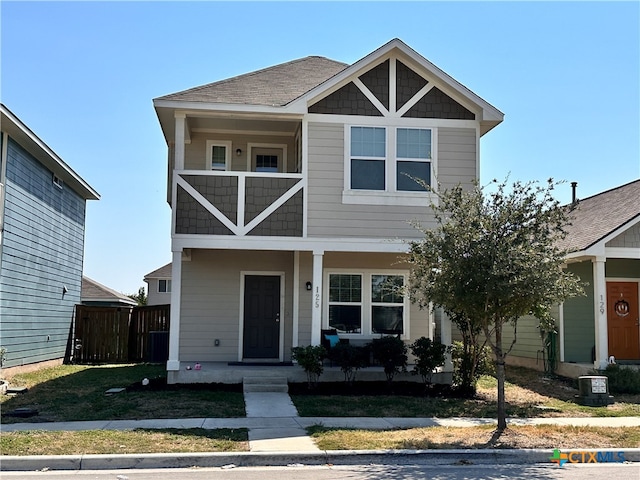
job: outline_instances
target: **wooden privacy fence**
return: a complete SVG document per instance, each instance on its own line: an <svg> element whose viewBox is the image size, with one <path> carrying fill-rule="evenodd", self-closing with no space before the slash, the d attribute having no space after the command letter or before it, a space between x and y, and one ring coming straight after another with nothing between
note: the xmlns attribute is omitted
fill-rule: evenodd
<svg viewBox="0 0 640 480"><path fill-rule="evenodd" d="M132 363L145 361L162 362L168 359L168 338L170 305L135 307L105 307L76 305L73 341L73 363Z"/></svg>

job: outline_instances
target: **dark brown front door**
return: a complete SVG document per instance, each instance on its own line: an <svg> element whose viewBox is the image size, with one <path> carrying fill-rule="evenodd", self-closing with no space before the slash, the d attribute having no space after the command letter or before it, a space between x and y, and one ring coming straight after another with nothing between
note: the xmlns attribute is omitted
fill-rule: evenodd
<svg viewBox="0 0 640 480"><path fill-rule="evenodd" d="M260 358L277 359L279 355L280 309L280 276L251 276L245 276L243 348L243 358Z"/></svg>
<svg viewBox="0 0 640 480"><path fill-rule="evenodd" d="M640 336L638 294L638 282L607 282L607 307L608 341L609 354L620 360L640 360Z"/></svg>

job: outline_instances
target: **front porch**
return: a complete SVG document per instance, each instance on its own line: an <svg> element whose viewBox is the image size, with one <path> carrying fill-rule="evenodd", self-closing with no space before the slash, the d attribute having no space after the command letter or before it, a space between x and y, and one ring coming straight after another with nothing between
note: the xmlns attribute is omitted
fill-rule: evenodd
<svg viewBox="0 0 640 480"><path fill-rule="evenodd" d="M307 382L307 377L302 367L295 365L289 365L275 366L271 364L263 366L249 365L231 365L226 362L201 362L199 371L194 369L195 363L182 362L181 369L174 371L168 371L168 384L183 383L214 383L237 384L242 383L245 377L286 377L288 383L300 383ZM375 381L385 381L386 379L383 367L374 367L361 368L356 375L356 382ZM339 382L344 381L344 375L340 368L325 366L323 374L319 378L319 382ZM422 377L409 373L414 366L409 364L407 373L396 374L393 381L400 381L420 382ZM439 372L433 374L433 382L441 384L451 384L452 378L452 372ZM187 367L192 367L188 371Z"/></svg>

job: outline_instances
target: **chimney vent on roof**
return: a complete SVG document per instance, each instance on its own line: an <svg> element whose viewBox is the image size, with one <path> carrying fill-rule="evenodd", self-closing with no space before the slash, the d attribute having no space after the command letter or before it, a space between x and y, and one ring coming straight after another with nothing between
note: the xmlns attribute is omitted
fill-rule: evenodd
<svg viewBox="0 0 640 480"><path fill-rule="evenodd" d="M573 181L575 182L571 182L572 194L572 206L574 206L577 204L578 200L576 194L577 182Z"/></svg>

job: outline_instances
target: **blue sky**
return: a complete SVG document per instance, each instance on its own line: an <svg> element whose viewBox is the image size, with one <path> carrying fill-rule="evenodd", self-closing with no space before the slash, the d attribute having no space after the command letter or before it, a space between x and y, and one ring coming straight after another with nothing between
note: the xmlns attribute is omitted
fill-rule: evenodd
<svg viewBox="0 0 640 480"><path fill-rule="evenodd" d="M481 140L481 179L542 180L549 178L578 182L578 196L583 198L640 178L640 27L640 2L256 2L1 2L1 101L102 195L101 201L88 202L84 274L119 291L132 294L144 284L142 276L170 261L170 211L166 201L166 148L151 100L156 97L313 54L352 64L393 38L398 38L506 114L504 122ZM569 184L557 192L562 202L571 200Z"/></svg>

